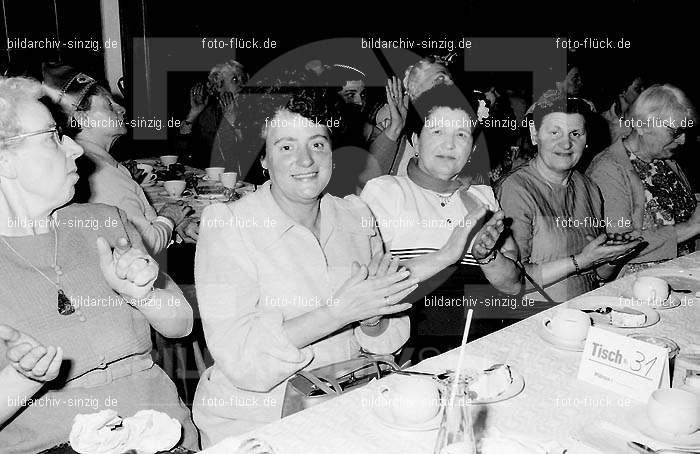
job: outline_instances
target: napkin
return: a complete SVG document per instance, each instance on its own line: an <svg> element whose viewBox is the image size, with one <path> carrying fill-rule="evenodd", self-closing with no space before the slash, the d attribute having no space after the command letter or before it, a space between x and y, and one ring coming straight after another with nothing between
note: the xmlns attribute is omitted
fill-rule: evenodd
<svg viewBox="0 0 700 454"><path fill-rule="evenodd" d="M124 447L129 437L129 430L125 428L115 428L121 425L123 419L118 416L116 411L110 409L101 411L93 414L80 414L75 416L74 422L70 434L69 439L72 449L81 454L118 454L124 451Z"/></svg>
<svg viewBox="0 0 700 454"><path fill-rule="evenodd" d="M177 444L181 437L181 426L179 422L165 414L154 410L143 410L128 418L121 419L115 410L104 410L97 413L76 415L69 439L72 449L80 454L120 454L129 450L134 450L141 454L153 454L157 452L170 450Z"/></svg>

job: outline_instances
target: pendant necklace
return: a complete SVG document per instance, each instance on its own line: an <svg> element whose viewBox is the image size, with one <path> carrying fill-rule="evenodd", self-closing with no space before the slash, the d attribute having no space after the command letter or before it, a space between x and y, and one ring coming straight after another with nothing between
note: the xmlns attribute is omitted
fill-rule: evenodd
<svg viewBox="0 0 700 454"><path fill-rule="evenodd" d="M451 194L447 196L439 195L441 194L436 194L436 195L440 200L440 204L443 208L444 207L449 203L451 199L457 191L456 191Z"/></svg>
<svg viewBox="0 0 700 454"><path fill-rule="evenodd" d="M61 287L60 282L60 277L63 273L61 267L57 263L57 254L58 244L57 227L54 225L54 258L52 267L56 274L56 282L51 279L34 265L30 261L20 254L0 235L0 239L14 254L26 262L31 267L52 284L55 286L57 293L57 309L60 315L70 315L75 312L75 308Z"/></svg>

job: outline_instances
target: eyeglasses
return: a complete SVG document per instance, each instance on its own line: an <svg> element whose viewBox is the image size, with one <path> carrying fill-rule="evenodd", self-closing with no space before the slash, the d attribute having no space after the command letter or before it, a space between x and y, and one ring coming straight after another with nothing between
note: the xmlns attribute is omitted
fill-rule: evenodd
<svg viewBox="0 0 700 454"><path fill-rule="evenodd" d="M687 132L688 127L683 127L675 128L667 127L670 133L673 140L677 139Z"/></svg>
<svg viewBox="0 0 700 454"><path fill-rule="evenodd" d="M55 141L59 144L62 144L63 142L64 133L61 127L57 125L55 125L50 128L45 129L22 134L1 139L0 138L0 142L9 142L18 140L38 135L49 133L53 133Z"/></svg>

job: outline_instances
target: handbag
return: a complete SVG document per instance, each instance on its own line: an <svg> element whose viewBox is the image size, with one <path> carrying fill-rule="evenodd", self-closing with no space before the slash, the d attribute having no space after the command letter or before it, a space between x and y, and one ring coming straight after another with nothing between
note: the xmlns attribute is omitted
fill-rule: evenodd
<svg viewBox="0 0 700 454"><path fill-rule="evenodd" d="M362 386L370 382L374 378L378 379L400 368L394 361L392 355L374 355L363 353L360 357L335 363L308 371L298 371L287 383L282 410L282 417L290 415L330 399L345 392Z"/></svg>

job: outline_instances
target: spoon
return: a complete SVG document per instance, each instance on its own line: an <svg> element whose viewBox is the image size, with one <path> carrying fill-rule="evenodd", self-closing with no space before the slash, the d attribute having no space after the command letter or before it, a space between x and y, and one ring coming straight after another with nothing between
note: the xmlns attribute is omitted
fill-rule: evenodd
<svg viewBox="0 0 700 454"><path fill-rule="evenodd" d="M594 309L582 309L582 312L587 313L595 312L596 313L604 314L608 314L612 311L612 307L608 306L606 307L602 307Z"/></svg>
<svg viewBox="0 0 700 454"><path fill-rule="evenodd" d="M687 450L679 448L675 448L661 449L655 450L644 444L637 442L630 441L626 444L632 448L644 453L651 454L661 454L665 453L674 454L685 454L697 452L697 450Z"/></svg>
<svg viewBox="0 0 700 454"><path fill-rule="evenodd" d="M401 370L394 370L393 373L410 376L411 375L425 376L433 378L437 380L446 380L453 371L449 370L443 372L438 374L429 373L413 371Z"/></svg>
<svg viewBox="0 0 700 454"><path fill-rule="evenodd" d="M669 289L673 292L680 293L693 293L693 291L689 289L675 289L669 285Z"/></svg>

